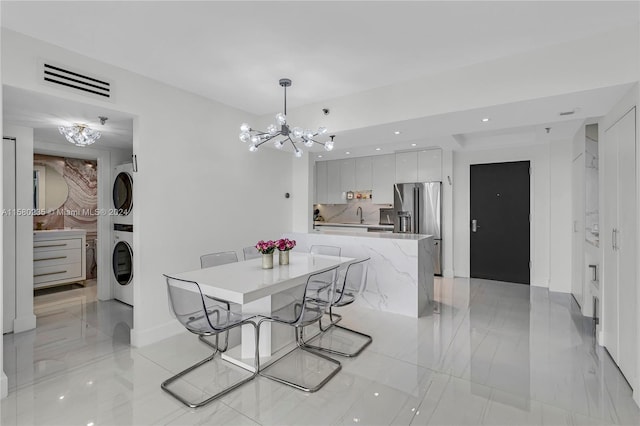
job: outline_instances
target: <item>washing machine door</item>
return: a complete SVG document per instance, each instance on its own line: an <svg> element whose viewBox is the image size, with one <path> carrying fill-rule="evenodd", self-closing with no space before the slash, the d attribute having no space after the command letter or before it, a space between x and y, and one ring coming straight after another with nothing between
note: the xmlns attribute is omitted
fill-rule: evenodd
<svg viewBox="0 0 640 426"><path fill-rule="evenodd" d="M133 280L133 253L129 244L123 241L120 241L114 246L112 258L113 271L116 281L121 285L128 285Z"/></svg>
<svg viewBox="0 0 640 426"><path fill-rule="evenodd" d="M125 172L120 172L114 181L113 190L113 199L114 207L119 214L125 216L129 214L133 206L133 181L131 175Z"/></svg>

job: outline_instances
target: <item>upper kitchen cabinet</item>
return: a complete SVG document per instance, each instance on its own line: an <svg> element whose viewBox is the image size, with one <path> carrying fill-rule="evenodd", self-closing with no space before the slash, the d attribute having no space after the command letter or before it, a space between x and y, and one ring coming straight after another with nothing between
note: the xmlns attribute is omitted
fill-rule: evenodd
<svg viewBox="0 0 640 426"><path fill-rule="evenodd" d="M339 160L340 166L340 180L341 184L340 187L342 192L353 191L356 187L355 159L346 159L342 160Z"/></svg>
<svg viewBox="0 0 640 426"><path fill-rule="evenodd" d="M427 150L419 151L417 157L417 163L418 167L417 174L417 182L421 182L442 181L442 149L431 149Z"/></svg>
<svg viewBox="0 0 640 426"><path fill-rule="evenodd" d="M343 192L341 188L341 163L343 162L339 161L327 161L327 204L338 204L346 202L342 196Z"/></svg>
<svg viewBox="0 0 640 426"><path fill-rule="evenodd" d="M316 172L316 181L315 204L328 204L328 166L326 161L321 162L315 162Z"/></svg>
<svg viewBox="0 0 640 426"><path fill-rule="evenodd" d="M395 183L405 183L418 182L418 172L417 174L418 167L417 152L413 151L414 152L403 152L395 154Z"/></svg>
<svg viewBox="0 0 640 426"><path fill-rule="evenodd" d="M393 154L387 154L368 158L372 158L372 201L376 204L393 204L393 186L395 182L396 174L396 156Z"/></svg>
<svg viewBox="0 0 640 426"><path fill-rule="evenodd" d="M360 157L355 159L355 187L352 189L359 190L372 190L372 175L373 157Z"/></svg>
<svg viewBox="0 0 640 426"><path fill-rule="evenodd" d="M396 154L396 183L426 182L433 181L442 181L442 153L441 149L430 149L420 151L402 152Z"/></svg>

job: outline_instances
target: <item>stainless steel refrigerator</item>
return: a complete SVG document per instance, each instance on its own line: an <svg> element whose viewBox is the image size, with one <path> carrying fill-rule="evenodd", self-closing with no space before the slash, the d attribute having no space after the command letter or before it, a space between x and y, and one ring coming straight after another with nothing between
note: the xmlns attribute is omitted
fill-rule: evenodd
<svg viewBox="0 0 640 426"><path fill-rule="evenodd" d="M442 182L425 182L421 183L394 184L394 233L428 234L433 236L434 244L433 256L434 274L441 276L442 272L441 210L441 204Z"/></svg>

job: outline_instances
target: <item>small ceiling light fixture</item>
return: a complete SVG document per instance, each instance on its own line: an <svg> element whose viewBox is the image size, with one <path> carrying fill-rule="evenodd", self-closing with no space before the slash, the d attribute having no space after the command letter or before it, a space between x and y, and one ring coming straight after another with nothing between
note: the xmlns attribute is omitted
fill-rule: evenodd
<svg viewBox="0 0 640 426"><path fill-rule="evenodd" d="M77 124L77 123L70 126L59 126L58 128L60 133L65 136L68 142L75 144L76 146L85 147L92 144L101 137L101 133L98 131L90 128L84 124Z"/></svg>
<svg viewBox="0 0 640 426"><path fill-rule="evenodd" d="M351 153L348 151L347 151L344 153L348 155Z"/></svg>
<svg viewBox="0 0 640 426"><path fill-rule="evenodd" d="M401 134L401 131L394 131L394 134L397 135Z"/></svg>
<svg viewBox="0 0 640 426"><path fill-rule="evenodd" d="M377 148L374 150L379 151L381 150L381 148Z"/></svg>
<svg viewBox="0 0 640 426"><path fill-rule="evenodd" d="M481 119L482 122L486 122L490 121L490 118L486 117Z"/></svg>
<svg viewBox="0 0 640 426"><path fill-rule="evenodd" d="M412 143L411 146L414 147L418 145L416 143Z"/></svg>
<svg viewBox="0 0 640 426"><path fill-rule="evenodd" d="M291 128L287 123L286 118L287 111L286 94L286 89L292 85L292 80L285 78L279 80L279 85L284 88L284 109L283 113L279 113L275 116L276 124L270 124L265 132L252 129L249 124L243 123L240 127L241 132L239 136L240 141L245 143L250 142L249 151L254 152L263 144L279 136L284 138L277 140L273 143L277 149L282 149L286 142L290 142L294 150L294 154L297 158L302 156L303 150L295 143L302 144L308 148L313 147L314 143L324 146L325 151L332 151L334 143L332 139L336 136L330 136L331 141L321 142L314 139L315 137L323 135L327 132L326 127L319 127L315 132L308 129L304 130L299 127L295 127Z"/></svg>

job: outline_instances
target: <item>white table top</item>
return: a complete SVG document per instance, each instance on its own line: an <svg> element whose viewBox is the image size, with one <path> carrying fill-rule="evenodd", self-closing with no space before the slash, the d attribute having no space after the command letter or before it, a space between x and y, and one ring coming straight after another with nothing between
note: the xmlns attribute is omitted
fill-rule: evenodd
<svg viewBox="0 0 640 426"><path fill-rule="evenodd" d="M245 304L273 294L288 290L305 282L309 275L316 272L322 272L334 267L347 264L356 260L352 258L328 256L290 251L290 265L279 265L277 251L274 256L274 269L262 269L262 259L259 258L175 274L167 274L173 277L198 282L204 294L215 297L234 303Z"/></svg>

